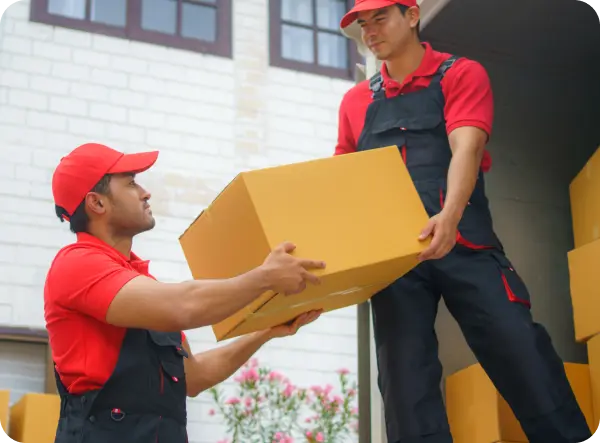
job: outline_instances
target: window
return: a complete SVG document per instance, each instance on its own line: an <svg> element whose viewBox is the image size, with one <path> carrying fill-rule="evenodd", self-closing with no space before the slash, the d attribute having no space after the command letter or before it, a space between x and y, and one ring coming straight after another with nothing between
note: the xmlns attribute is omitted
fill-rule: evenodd
<svg viewBox="0 0 600 443"><path fill-rule="evenodd" d="M344 0L270 0L270 15L271 65L335 77L352 79L354 74L354 67L360 58L354 42L346 37L341 32L339 24L342 17L353 5L354 1Z"/></svg>
<svg viewBox="0 0 600 443"><path fill-rule="evenodd" d="M231 57L231 0L31 0L31 17L33 21L152 43L160 45Z"/></svg>

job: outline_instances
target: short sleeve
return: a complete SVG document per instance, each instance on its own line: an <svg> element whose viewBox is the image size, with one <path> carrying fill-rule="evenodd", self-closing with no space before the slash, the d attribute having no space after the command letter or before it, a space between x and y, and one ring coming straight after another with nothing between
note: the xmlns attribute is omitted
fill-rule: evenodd
<svg viewBox="0 0 600 443"><path fill-rule="evenodd" d="M348 93L343 98L340 105L338 115L338 139L334 154L335 156L355 152L356 150L356 144L353 135L352 125L348 113L348 107L350 106Z"/></svg>
<svg viewBox="0 0 600 443"><path fill-rule="evenodd" d="M457 128L465 126L473 126L484 130L490 136L492 131L493 119L493 96L489 78L484 66L472 60L464 60L449 69L442 83L445 99L445 113L447 130L448 134Z"/></svg>
<svg viewBox="0 0 600 443"><path fill-rule="evenodd" d="M50 291L51 301L65 308L85 314L105 323L108 309L115 296L125 284L141 274L123 266L101 251L90 248L77 248L65 252L57 257L49 273L47 285Z"/></svg>

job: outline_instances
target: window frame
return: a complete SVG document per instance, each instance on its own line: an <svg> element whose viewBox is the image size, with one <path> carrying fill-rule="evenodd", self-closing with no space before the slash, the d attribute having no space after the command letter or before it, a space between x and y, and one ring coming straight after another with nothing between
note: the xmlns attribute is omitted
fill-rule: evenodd
<svg viewBox="0 0 600 443"><path fill-rule="evenodd" d="M232 58L232 31L233 19L232 0L216 0L216 42L210 42L152 31L144 30L141 25L142 0L126 0L126 20L124 28L101 23L93 22L88 19L82 20L52 14L48 12L48 0L30 0L30 20L34 22L83 31L95 34L99 34L167 47L186 50L228 58ZM86 17L90 14L91 0L86 0ZM181 13L178 13L178 31L181 23Z"/></svg>
<svg viewBox="0 0 600 443"><path fill-rule="evenodd" d="M360 62L361 58L355 42L351 39L341 34L347 40L348 56L348 66L344 68L337 68L322 66L318 64L317 50L318 42L315 38L314 46L315 62L309 63L287 59L283 57L281 40L282 34L282 26L288 22L281 18L282 0L269 0L269 41L270 65L276 67L347 80L355 80L355 65ZM318 31L328 31L323 28L319 28L316 22L316 0L311 0L313 3L313 20L312 29L313 35L318 35ZM348 11L354 6L354 0L346 0L346 5ZM306 29L310 29L309 25L304 25L296 23L288 23L291 25Z"/></svg>
<svg viewBox="0 0 600 443"><path fill-rule="evenodd" d="M56 383L56 379L54 371L54 365L47 330L43 329L22 327L0 325L0 342L4 341L8 342L25 343L45 344L47 346L46 353L46 368L44 393L49 394L58 394L58 389Z"/></svg>

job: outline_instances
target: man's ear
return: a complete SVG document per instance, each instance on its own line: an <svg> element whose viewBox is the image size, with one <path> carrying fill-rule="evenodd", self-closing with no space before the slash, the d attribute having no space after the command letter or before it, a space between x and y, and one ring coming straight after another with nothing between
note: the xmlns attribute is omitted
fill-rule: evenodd
<svg viewBox="0 0 600 443"><path fill-rule="evenodd" d="M86 201L86 207L92 212L97 214L101 214L107 211L106 210L102 200L103 200L103 196L94 192L91 192L87 194L85 201Z"/></svg>
<svg viewBox="0 0 600 443"><path fill-rule="evenodd" d="M420 20L420 8L418 7L411 7L407 12L411 28L415 28L415 29L419 26Z"/></svg>

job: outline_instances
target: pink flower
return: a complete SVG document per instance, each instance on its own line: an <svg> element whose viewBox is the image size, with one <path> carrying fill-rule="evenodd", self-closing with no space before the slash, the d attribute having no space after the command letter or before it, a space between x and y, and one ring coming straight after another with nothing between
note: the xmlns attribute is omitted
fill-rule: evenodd
<svg viewBox="0 0 600 443"><path fill-rule="evenodd" d="M322 388L319 386L315 385L310 388L313 393L317 395L321 395L319 394L323 393L323 388Z"/></svg>
<svg viewBox="0 0 600 443"><path fill-rule="evenodd" d="M283 379L283 375L275 371L271 371L267 376L269 381L278 381Z"/></svg>
<svg viewBox="0 0 600 443"><path fill-rule="evenodd" d="M318 443L324 442L324 437L322 433L320 432L318 432L315 437L316 442L320 442Z"/></svg>
<svg viewBox="0 0 600 443"><path fill-rule="evenodd" d="M356 395L357 393L358 392L354 389L349 389L348 391L348 395L352 397Z"/></svg>
<svg viewBox="0 0 600 443"><path fill-rule="evenodd" d="M210 409L209 411L209 415L212 416L216 415L215 414L215 410L214 409Z"/></svg>
<svg viewBox="0 0 600 443"><path fill-rule="evenodd" d="M307 438L312 438L312 432L310 431L306 431L305 435L306 435Z"/></svg>
<svg viewBox="0 0 600 443"><path fill-rule="evenodd" d="M325 387L324 392L325 394L329 394L333 390L333 386L329 384L328 383Z"/></svg>
<svg viewBox="0 0 600 443"><path fill-rule="evenodd" d="M351 411L352 414L354 415L358 415L358 408L356 407L354 407Z"/></svg>
<svg viewBox="0 0 600 443"><path fill-rule="evenodd" d="M236 397L232 397L227 400L226 399L226 404L233 405L238 404L240 403L240 399Z"/></svg>
<svg viewBox="0 0 600 443"><path fill-rule="evenodd" d="M348 369L344 368L337 370L338 374L342 375L346 375L350 373L350 371Z"/></svg>
<svg viewBox="0 0 600 443"><path fill-rule="evenodd" d="M252 368L242 373L243 381L250 382L254 382L259 380L259 375L256 369Z"/></svg>
<svg viewBox="0 0 600 443"><path fill-rule="evenodd" d="M341 405L345 402L344 401L340 396L336 395L336 397L335 395L333 401L339 405Z"/></svg>
<svg viewBox="0 0 600 443"><path fill-rule="evenodd" d="M288 436L281 432L277 432L274 436L274 438L273 443L293 443L293 438L290 436Z"/></svg>
<svg viewBox="0 0 600 443"><path fill-rule="evenodd" d="M250 408L252 405L252 398L248 397L246 399L245 397L244 403L247 408Z"/></svg>
<svg viewBox="0 0 600 443"><path fill-rule="evenodd" d="M283 392L283 396L287 398L291 397L294 391L294 386L290 384L288 384Z"/></svg>

